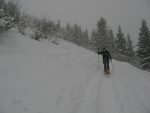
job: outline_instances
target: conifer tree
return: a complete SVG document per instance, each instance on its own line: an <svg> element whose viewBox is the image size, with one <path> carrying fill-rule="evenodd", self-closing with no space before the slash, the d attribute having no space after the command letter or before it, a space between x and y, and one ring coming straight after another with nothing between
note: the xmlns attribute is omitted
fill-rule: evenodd
<svg viewBox="0 0 150 113"><path fill-rule="evenodd" d="M142 23L140 30L139 36L138 40L139 39L137 46L138 46L137 55L140 59L140 64L143 69L150 69L150 32L148 27L147 24L146 19L145 21L143 18Z"/></svg>
<svg viewBox="0 0 150 113"><path fill-rule="evenodd" d="M134 57L133 42L131 39L130 35L128 33L127 38L127 51L126 55L131 58L132 57Z"/></svg>
<svg viewBox="0 0 150 113"><path fill-rule="evenodd" d="M97 23L96 36L95 41L96 39L96 47L100 48L101 49L107 45L107 36L108 28L107 23L105 19L106 18L101 17L103 18L100 18L100 19Z"/></svg>
<svg viewBox="0 0 150 113"><path fill-rule="evenodd" d="M88 48L89 43L89 39L88 30L86 29L83 33L83 34L81 38L81 45L84 47Z"/></svg>
<svg viewBox="0 0 150 113"><path fill-rule="evenodd" d="M7 3L3 0L0 0L0 9L4 9L4 8L6 4Z"/></svg>
<svg viewBox="0 0 150 113"><path fill-rule="evenodd" d="M118 32L116 36L116 49L119 54L124 55L125 55L126 51L126 41L124 37L124 32L123 34L122 29L120 25L118 28Z"/></svg>
<svg viewBox="0 0 150 113"><path fill-rule="evenodd" d="M71 27L69 23L67 23L64 29L63 35L63 39L68 40L69 40L69 37L71 37L70 34L71 31Z"/></svg>
<svg viewBox="0 0 150 113"><path fill-rule="evenodd" d="M80 45L80 43L82 32L81 27L76 24L74 24L73 29L73 40L72 41L77 44Z"/></svg>
<svg viewBox="0 0 150 113"><path fill-rule="evenodd" d="M113 32L111 28L109 28L107 34L107 41L106 39L107 43L106 41L106 47L108 47L111 53L114 53L115 51L115 41Z"/></svg>
<svg viewBox="0 0 150 113"><path fill-rule="evenodd" d="M114 52L115 48L115 41L113 32L111 28L107 26L107 22L106 22L105 18L102 17L97 23L97 27L95 30L94 28L91 34L90 44L90 48L92 48L96 50L98 48L103 49L101 48L106 47L112 52Z"/></svg>
<svg viewBox="0 0 150 113"><path fill-rule="evenodd" d="M93 29L92 33L91 34L91 38L89 39L90 49L95 51L97 49L96 44L97 43L96 40L97 35L95 30Z"/></svg>

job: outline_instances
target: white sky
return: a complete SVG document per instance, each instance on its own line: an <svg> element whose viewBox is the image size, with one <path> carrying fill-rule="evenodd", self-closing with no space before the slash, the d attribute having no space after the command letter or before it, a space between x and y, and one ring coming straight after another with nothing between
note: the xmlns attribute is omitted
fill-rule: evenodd
<svg viewBox="0 0 150 113"><path fill-rule="evenodd" d="M149 25L150 19L150 0L19 0L17 1L21 1L21 3L26 10L27 13L37 15L35 16L44 17L49 17L49 19L54 20L60 20L62 24L66 24L68 22L72 24L77 23L77 24L82 26L82 28L86 28L90 30L96 27L97 22L102 16L107 19L108 25L112 26L113 31L116 32L119 24L122 26L123 30L126 34L129 33L132 37L133 40L137 41L138 34L141 23L142 18L146 19Z"/></svg>

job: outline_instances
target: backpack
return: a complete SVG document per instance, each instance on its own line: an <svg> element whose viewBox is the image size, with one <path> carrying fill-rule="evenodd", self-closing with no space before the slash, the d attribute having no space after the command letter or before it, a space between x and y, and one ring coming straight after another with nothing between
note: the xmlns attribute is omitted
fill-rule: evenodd
<svg viewBox="0 0 150 113"><path fill-rule="evenodd" d="M108 51L104 51L103 53L103 57L104 61L109 61L109 55Z"/></svg>

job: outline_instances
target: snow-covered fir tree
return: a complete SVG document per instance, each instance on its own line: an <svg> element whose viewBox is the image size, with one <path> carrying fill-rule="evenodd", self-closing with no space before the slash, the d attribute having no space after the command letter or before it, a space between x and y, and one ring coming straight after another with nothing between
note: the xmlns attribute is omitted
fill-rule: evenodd
<svg viewBox="0 0 150 113"><path fill-rule="evenodd" d="M85 31L83 31L81 39L81 45L86 48L88 48L89 44L89 36L87 28Z"/></svg>
<svg viewBox="0 0 150 113"><path fill-rule="evenodd" d="M96 39L97 35L95 30L94 28L91 34L91 38L89 40L90 49L94 51L98 49L97 48L96 43L97 45Z"/></svg>
<svg viewBox="0 0 150 113"><path fill-rule="evenodd" d="M19 2L15 1L11 1L5 2L5 0L0 0L0 32L1 32L5 31L11 28L14 24L15 22L16 24L18 20L19 22L19 19L18 19L20 15L20 7Z"/></svg>
<svg viewBox="0 0 150 113"><path fill-rule="evenodd" d="M143 18L142 23L140 30L139 36L138 40L139 39L137 46L138 46L137 55L138 56L140 60L139 62L142 68L145 69L149 69L150 71L150 32L148 27L147 24L146 19L145 21Z"/></svg>
<svg viewBox="0 0 150 113"><path fill-rule="evenodd" d="M107 23L105 19L106 18L101 17L103 18L99 18L101 19L97 22L97 27L96 32L97 34L95 39L96 41L96 47L100 48L101 49L106 46L107 46L107 36L108 28Z"/></svg>
<svg viewBox="0 0 150 113"><path fill-rule="evenodd" d="M124 32L123 34L122 29L120 25L118 28L118 32L116 36L116 49L119 54L124 55L125 55L126 51L126 41L124 36Z"/></svg>
<svg viewBox="0 0 150 113"><path fill-rule="evenodd" d="M0 32L1 32L5 31L9 29L13 26L14 22L14 18L10 16L6 16L3 9L0 9Z"/></svg>
<svg viewBox="0 0 150 113"><path fill-rule="evenodd" d="M90 44L90 48L95 51L98 47L100 50L104 47L107 47L110 51L112 54L115 50L115 46L114 43L115 43L113 31L112 31L111 27L108 26L106 21L105 18L102 17L97 23L97 27L95 30L94 28L91 34Z"/></svg>
<svg viewBox="0 0 150 113"><path fill-rule="evenodd" d="M108 48L112 54L113 53L115 52L115 41L113 32L111 28L109 28L107 34L107 41L106 39L107 43L106 41L106 47L108 47Z"/></svg>
<svg viewBox="0 0 150 113"><path fill-rule="evenodd" d="M128 33L127 37L127 41L125 42L127 42L126 47L127 45L126 50L126 55L131 58L132 57L134 57L133 42L131 39L130 35Z"/></svg>

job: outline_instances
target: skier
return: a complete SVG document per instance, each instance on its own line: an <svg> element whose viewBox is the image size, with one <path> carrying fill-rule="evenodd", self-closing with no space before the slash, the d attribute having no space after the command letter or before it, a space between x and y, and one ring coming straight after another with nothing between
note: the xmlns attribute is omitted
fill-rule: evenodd
<svg viewBox="0 0 150 113"><path fill-rule="evenodd" d="M99 48L98 47L98 52L97 52L99 57L100 53L101 54L103 59L104 68L104 72L107 74L110 74L109 61L109 60L113 61L112 60L111 56L109 52L106 48L105 46L101 52Z"/></svg>

